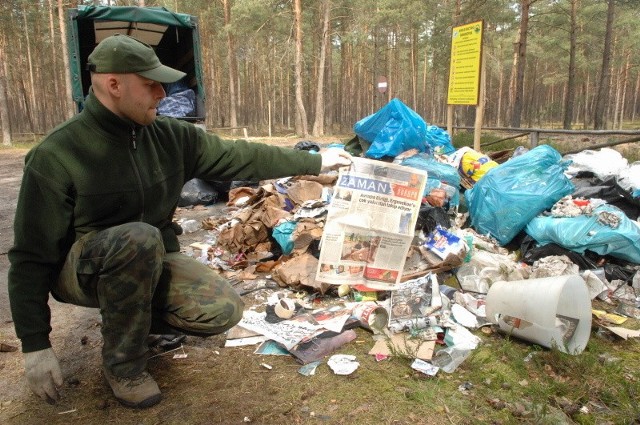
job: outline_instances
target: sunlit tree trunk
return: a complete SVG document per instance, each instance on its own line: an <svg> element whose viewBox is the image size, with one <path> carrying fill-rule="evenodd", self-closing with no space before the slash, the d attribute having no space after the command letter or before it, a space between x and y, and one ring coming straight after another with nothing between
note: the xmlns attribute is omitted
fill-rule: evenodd
<svg viewBox="0 0 640 425"><path fill-rule="evenodd" d="M514 97L512 108L511 123L511 127L518 128L521 124L521 118L523 106L525 67L526 65L526 55L529 13L530 7L536 0L521 0L520 4L521 8L519 34L519 38L515 48L517 56L516 74L515 78Z"/></svg>
<svg viewBox="0 0 640 425"><path fill-rule="evenodd" d="M229 81L229 111L230 127L238 127L237 116L237 97L236 93L237 75L237 66L235 58L235 44L233 35L229 29L229 26L231 22L231 9L230 0L222 0L224 12L224 19L227 37L227 58Z"/></svg>
<svg viewBox="0 0 640 425"><path fill-rule="evenodd" d="M324 92L324 84L326 57L326 53L329 39L329 29L331 4L330 0L322 0L321 7L323 17L322 19L323 25L321 41L320 54L318 65L317 88L316 97L315 118L313 126L312 133L315 136L320 136L324 134L324 119L325 115Z"/></svg>
<svg viewBox="0 0 640 425"><path fill-rule="evenodd" d="M623 68L621 73L620 84L620 94L619 98L616 103L618 111L618 124L617 128L622 129L623 127L626 97L628 77L630 68L631 67L630 62L631 52L627 50L625 64Z"/></svg>
<svg viewBox="0 0 640 425"><path fill-rule="evenodd" d="M68 55L69 49L66 35L65 12L63 8L63 0L58 0L58 9L59 27L62 44L62 54L64 67L65 87L65 97L63 101L64 106L65 118L70 118L75 112L74 105L72 99L72 89L70 73L69 71L70 67Z"/></svg>
<svg viewBox="0 0 640 425"><path fill-rule="evenodd" d="M6 146L11 146L11 129L6 89L7 85L6 72L5 65L6 67L6 62L4 46L4 36L0 40L0 124L2 127L2 144Z"/></svg>
<svg viewBox="0 0 640 425"><path fill-rule="evenodd" d="M294 23L295 43L295 58L294 63L295 71L294 75L295 93L295 130L297 135L304 137L308 136L308 124L306 112L304 104L302 70L302 15L301 0L293 0Z"/></svg>
<svg viewBox="0 0 640 425"><path fill-rule="evenodd" d="M602 129L606 128L606 107L608 102L608 98L610 86L610 72L612 35L615 10L615 0L608 0L606 27L603 51L602 63L598 88L596 96L594 116L594 130Z"/></svg>
<svg viewBox="0 0 640 425"><path fill-rule="evenodd" d="M635 90L634 88L633 94L633 98L631 110L631 122L635 122L636 113L638 102L638 96L640 92L640 72L639 72L636 77Z"/></svg>
<svg viewBox="0 0 640 425"><path fill-rule="evenodd" d="M575 83L576 61L577 20L577 16L578 0L570 0L570 7L569 50L569 59L568 76L565 95L563 126L564 129L571 129L571 127L573 116L573 109L575 98Z"/></svg>

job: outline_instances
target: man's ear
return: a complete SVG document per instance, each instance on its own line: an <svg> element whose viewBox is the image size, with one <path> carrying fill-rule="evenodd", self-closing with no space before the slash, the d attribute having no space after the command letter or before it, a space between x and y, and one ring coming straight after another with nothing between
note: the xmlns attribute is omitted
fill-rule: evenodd
<svg viewBox="0 0 640 425"><path fill-rule="evenodd" d="M111 96L120 98L121 94L123 82L120 75L113 74L106 75L105 87Z"/></svg>

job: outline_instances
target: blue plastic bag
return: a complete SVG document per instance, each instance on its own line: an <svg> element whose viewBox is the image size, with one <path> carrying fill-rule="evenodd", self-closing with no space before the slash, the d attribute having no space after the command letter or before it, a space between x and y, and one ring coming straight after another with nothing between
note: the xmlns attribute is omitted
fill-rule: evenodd
<svg viewBox="0 0 640 425"><path fill-rule="evenodd" d="M282 250L283 254L287 255L291 253L293 249L294 245L292 238L292 234L295 230L297 226L297 222L293 221L286 221L273 228L272 234L273 238L277 241L280 246Z"/></svg>
<svg viewBox="0 0 640 425"><path fill-rule="evenodd" d="M395 98L377 112L362 119L354 125L354 131L358 136L371 144L369 148L365 153L365 157L377 159L387 156L394 157L403 152L413 148L425 153L429 148L426 142L426 123L417 113L408 107L398 99Z"/></svg>
<svg viewBox="0 0 640 425"><path fill-rule="evenodd" d="M459 174L456 168L448 164L442 163L424 153L422 153L410 157L403 160L400 165L411 167L427 171L428 179L424 194L426 197L434 188L442 188L447 192L451 206L458 206L460 202L460 195L459 190L461 179Z"/></svg>
<svg viewBox="0 0 640 425"><path fill-rule="evenodd" d="M587 249L601 255L609 255L635 263L640 263L640 228L629 219L622 210L612 205L607 204L596 207L590 216L582 215L574 217L563 217L541 216L536 217L527 224L525 231L541 245L554 243L567 249L583 254ZM618 217L619 223L617 227L613 228L601 222L599 218L601 213L611 213Z"/></svg>
<svg viewBox="0 0 640 425"><path fill-rule="evenodd" d="M490 234L502 245L506 245L535 217L541 212L551 208L558 200L574 191L574 184L563 174L570 162L562 161L561 155L549 145L542 145L491 169L465 193L472 227L482 234Z"/></svg>
<svg viewBox="0 0 640 425"><path fill-rule="evenodd" d="M190 89L185 80L183 79L174 83L170 83L165 86L166 97L160 100L157 109L158 116L159 115L174 117L185 117L194 116L196 112L196 95L194 90Z"/></svg>
<svg viewBox="0 0 640 425"><path fill-rule="evenodd" d="M446 131L439 127L434 125L428 125L426 131L426 141L431 148L432 151L436 154L441 154L448 155L456 151L455 147L452 144L450 135Z"/></svg>

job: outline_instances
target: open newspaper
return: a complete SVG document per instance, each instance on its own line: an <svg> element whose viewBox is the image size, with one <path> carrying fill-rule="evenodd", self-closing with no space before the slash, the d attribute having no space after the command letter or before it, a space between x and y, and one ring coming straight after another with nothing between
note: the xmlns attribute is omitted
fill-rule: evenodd
<svg viewBox="0 0 640 425"><path fill-rule="evenodd" d="M333 284L362 284L371 288L389 290L399 283L409 247L412 240L427 179L426 171L379 161L355 157L352 166L340 171L330 205L322 238L318 269L316 275L317 280Z"/></svg>

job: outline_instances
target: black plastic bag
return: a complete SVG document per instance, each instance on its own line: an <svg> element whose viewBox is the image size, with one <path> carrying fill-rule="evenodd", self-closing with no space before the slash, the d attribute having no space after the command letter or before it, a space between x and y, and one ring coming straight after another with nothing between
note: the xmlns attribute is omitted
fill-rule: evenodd
<svg viewBox="0 0 640 425"><path fill-rule="evenodd" d="M195 178L186 182L182 189L182 190L178 204L181 207L193 205L208 205L217 202L220 193L209 183L200 179Z"/></svg>

